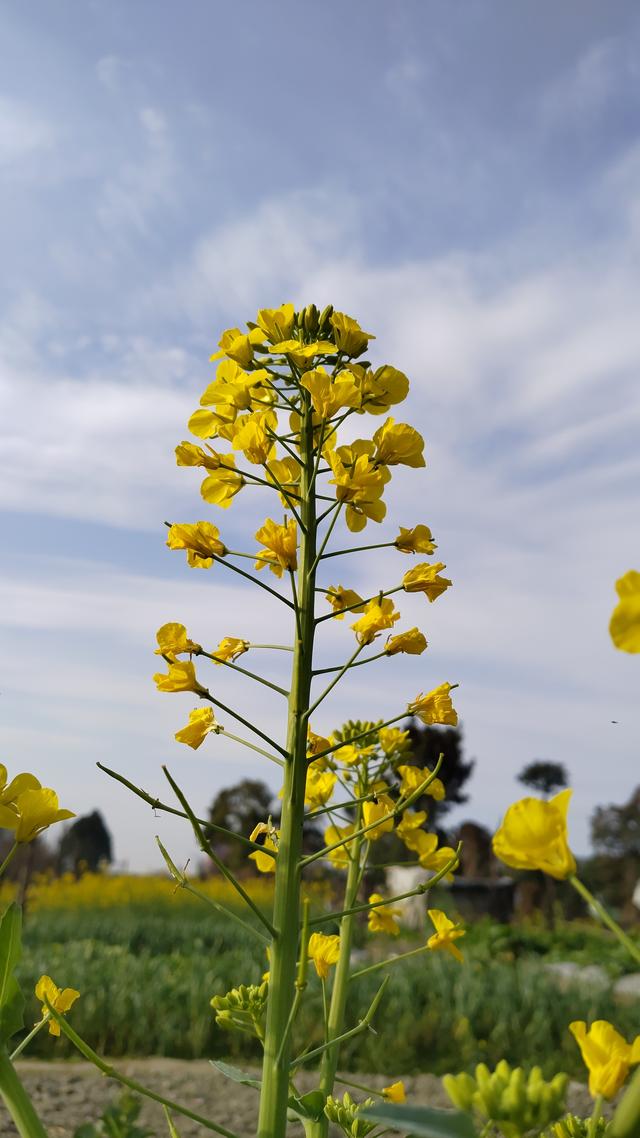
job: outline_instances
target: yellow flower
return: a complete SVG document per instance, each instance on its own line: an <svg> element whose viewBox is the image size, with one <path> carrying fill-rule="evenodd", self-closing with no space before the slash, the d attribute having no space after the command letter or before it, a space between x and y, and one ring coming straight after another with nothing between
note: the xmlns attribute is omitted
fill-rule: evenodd
<svg viewBox="0 0 640 1138"><path fill-rule="evenodd" d="M307 345L303 345L295 339L288 339L274 344L270 350L270 354L283 354L288 355L299 369L306 370L310 365L310 361L317 355L336 355L336 347L329 341L317 341Z"/></svg>
<svg viewBox="0 0 640 1138"><path fill-rule="evenodd" d="M616 582L616 590L620 599L612 615L609 627L611 638L616 648L629 653L640 653L640 571L630 570Z"/></svg>
<svg viewBox="0 0 640 1138"><path fill-rule="evenodd" d="M456 851L450 847L438 847L438 840L437 835L419 830L415 834L415 843L413 847L418 855L418 860L422 868L429 870L436 874L441 872L456 856ZM450 870L445 876L448 881L453 880L453 870Z"/></svg>
<svg viewBox="0 0 640 1138"><path fill-rule="evenodd" d="M410 746L409 732L395 727L379 728L378 735L378 741L381 748L387 757L406 751Z"/></svg>
<svg viewBox="0 0 640 1138"><path fill-rule="evenodd" d="M223 543L219 540L219 529L211 523L206 521L200 521L192 524L182 523L176 523L170 526L168 533L167 546L171 549L185 549L187 553L187 562L192 567L208 568L212 565L213 555L221 557L225 555L227 550Z"/></svg>
<svg viewBox="0 0 640 1138"><path fill-rule="evenodd" d="M497 857L511 867L521 869L538 869L558 879L564 879L576 872L576 862L568 844L567 825L567 813L572 790L566 789L547 801L531 797L521 799L509 807L501 825L493 839L493 849Z"/></svg>
<svg viewBox="0 0 640 1138"><path fill-rule="evenodd" d="M264 873L275 873L276 863L276 858L257 850L248 856L254 861L259 872ZM278 847L278 842L280 835L280 831L276 831L275 836L268 833L262 844L264 848L271 850L277 853Z"/></svg>
<svg viewBox="0 0 640 1138"><path fill-rule="evenodd" d="M361 410L374 415L384 414L388 411L390 406L401 402L405 399L409 389L409 381L405 374L390 365L383 365L374 372L366 372L357 365L353 365L352 371L359 376L362 395L362 401Z"/></svg>
<svg viewBox="0 0 640 1138"><path fill-rule="evenodd" d="M402 1081L398 1081L383 1089L382 1092L384 1099L393 1103L402 1103L406 1102L406 1093L404 1084Z"/></svg>
<svg viewBox="0 0 640 1138"><path fill-rule="evenodd" d="M346 502L346 522L350 532L359 532L366 526L368 518L381 523L386 513L386 507L380 498L390 477L389 471L383 466L374 466L367 454L358 454L353 461L345 465L343 451L348 448L341 448L327 455L334 477L328 481L336 486L336 500Z"/></svg>
<svg viewBox="0 0 640 1138"><path fill-rule="evenodd" d="M347 407L358 407L360 402L360 391L351 374L345 371L334 380L322 367L307 372L301 381L301 385L309 391L313 408L322 421L330 419L340 410Z"/></svg>
<svg viewBox="0 0 640 1138"><path fill-rule="evenodd" d="M226 427L235 420L236 411L232 408L228 408L225 415L200 407L190 416L187 425L190 432L197 437L204 439L214 438L220 435L226 436ZM186 463L178 461L178 465L201 465L194 463Z"/></svg>
<svg viewBox="0 0 640 1138"><path fill-rule="evenodd" d="M446 950L459 961L463 960L463 954L454 942L465 935L465 930L450 920L442 911L434 909L428 909L428 915L437 931L427 940L427 947L432 950Z"/></svg>
<svg viewBox="0 0 640 1138"><path fill-rule="evenodd" d="M21 773L16 776L9 782L7 769L5 765L0 763L0 804L7 805L14 802L17 796L26 790L33 789L39 789L41 785L38 779L33 775L27 772Z"/></svg>
<svg viewBox="0 0 640 1138"><path fill-rule="evenodd" d="M309 723L307 738L307 756L312 757L324 751L329 750L332 744L329 739L321 736L313 732ZM330 756L326 756L319 762L326 764Z"/></svg>
<svg viewBox="0 0 640 1138"><path fill-rule="evenodd" d="M449 693L452 685L445 682L426 694L419 694L413 702L408 707L409 714L418 716L425 725L438 724L447 724L455 726L458 721L457 713L453 708Z"/></svg>
<svg viewBox="0 0 640 1138"><path fill-rule="evenodd" d="M225 356L245 368L252 362L254 351L254 345L262 343L264 339L264 333L261 328L253 329L248 334L235 327L224 332L219 342L219 351L210 357L211 362Z"/></svg>
<svg viewBox="0 0 640 1138"><path fill-rule="evenodd" d="M401 779L401 785L400 789L402 796L408 796L418 789L433 772L427 767L420 768L414 765L401 765L396 769ZM434 778L423 792L438 801L444 800L445 795L444 785L439 778Z"/></svg>
<svg viewBox="0 0 640 1138"><path fill-rule="evenodd" d="M375 459L376 464L393 465L401 464L416 468L426 466L423 454L424 446L424 440L417 430L408 424L397 424L391 416L373 435L373 440L376 446Z"/></svg>
<svg viewBox="0 0 640 1138"><path fill-rule="evenodd" d="M73 812L59 807L58 797L55 790L39 786L21 790L10 805L0 805L0 827L14 831L16 843L28 843L52 824L75 817Z"/></svg>
<svg viewBox="0 0 640 1138"><path fill-rule="evenodd" d="M370 600L366 605L362 616L350 626L355 632L359 643L363 645L371 643L379 632L392 626L400 618L400 614L395 608L392 600L388 598Z"/></svg>
<svg viewBox="0 0 640 1138"><path fill-rule="evenodd" d="M377 907L369 910L368 917L368 928L371 933L379 932L386 933L395 936L399 934L400 928L398 922L395 918L399 914L401 910L390 905L377 904L383 901L382 895L374 893L369 896L369 903L376 904Z"/></svg>
<svg viewBox="0 0 640 1138"><path fill-rule="evenodd" d="M236 463L233 455L224 455L226 466L218 468L203 480L200 489L201 496L207 502L218 506L224 509L229 508L236 494L241 490L245 483L244 478L234 469L228 469L227 466L232 466Z"/></svg>
<svg viewBox="0 0 640 1138"><path fill-rule="evenodd" d="M592 1096L602 1095L609 1100L620 1090L626 1079L631 1066L640 1063L640 1035L637 1036L632 1044L628 1044L610 1023L604 1020L596 1020L587 1031L585 1021L574 1021L569 1025L569 1029L579 1045L583 1060L589 1071L589 1091Z"/></svg>
<svg viewBox="0 0 640 1138"><path fill-rule="evenodd" d="M428 555L432 555L437 547L433 540L430 528L425 525L419 525L409 529L401 526L399 535L395 540L395 545L398 550L404 553L425 553Z"/></svg>
<svg viewBox="0 0 640 1138"><path fill-rule="evenodd" d="M277 416L273 411L267 410L245 415L238 419L231 437L232 445L235 450L241 450L250 463L264 465L275 457L275 444L271 432L275 431L277 424Z"/></svg>
<svg viewBox="0 0 640 1138"><path fill-rule="evenodd" d="M438 575L440 570L446 568L443 563L430 564L426 563L420 563L406 573L402 580L402 586L406 592L424 592L431 603L453 583L449 580Z"/></svg>
<svg viewBox="0 0 640 1138"><path fill-rule="evenodd" d="M164 656L173 661L176 656L182 653L197 653L201 651L201 646L190 640L187 636L187 631L184 625L174 622L169 622L158 629L156 636L159 647L155 650L155 654Z"/></svg>
<svg viewBox="0 0 640 1138"><path fill-rule="evenodd" d="M44 1002L45 998L57 1013L62 1014L68 1012L80 995L79 991L69 988L59 989L48 975L42 975L36 985L35 990L36 998L43 1003L41 1016L49 1015L49 1010ZM49 1021L49 1033L59 1038L61 1029L57 1022L52 1017Z"/></svg>
<svg viewBox="0 0 640 1138"><path fill-rule="evenodd" d="M387 638L384 651L388 655L393 655L399 653L404 653L414 655L418 655L425 651L427 647L427 642L424 634L415 627L405 632Z"/></svg>
<svg viewBox="0 0 640 1138"><path fill-rule="evenodd" d="M268 564L270 569L277 577L281 578L285 569L295 570L297 566L297 528L295 520L291 519L284 525L280 525L268 518L260 529L256 532L255 537L265 548L267 552L258 552L255 567L259 571Z"/></svg>
<svg viewBox="0 0 640 1138"><path fill-rule="evenodd" d="M271 343L276 343L289 338L293 329L295 313L293 303L284 303L279 308L271 309L262 309L258 311L256 322Z"/></svg>
<svg viewBox="0 0 640 1138"><path fill-rule="evenodd" d="M287 494L280 493L280 499L285 508L290 507L290 499L299 499L299 485L301 473L300 464L292 457L287 456L283 459L274 459L265 464L265 478L273 484L278 484Z"/></svg>
<svg viewBox="0 0 640 1138"><path fill-rule="evenodd" d="M396 833L407 849L417 853L420 849L424 849L423 836L423 832L421 828L427 819L427 811L413 811L407 810L403 812L401 819L396 828Z"/></svg>
<svg viewBox="0 0 640 1138"><path fill-rule="evenodd" d="M233 637L226 637L221 640L213 655L215 656L214 664L220 665L224 662L233 661L249 649L249 642L245 640Z"/></svg>
<svg viewBox="0 0 640 1138"><path fill-rule="evenodd" d="M368 826L380 819L380 824L367 831L366 836L367 841L376 841L386 833L392 831L394 827L394 803L387 793L381 792L376 795L376 799L363 803L363 826Z"/></svg>
<svg viewBox="0 0 640 1138"><path fill-rule="evenodd" d="M339 611L346 609L355 612L362 612L365 606L363 598L356 592L350 589L345 589L342 585L336 586L331 585L327 591L326 596L327 601L331 604L334 610L334 619L343 620L345 615L344 611Z"/></svg>
<svg viewBox="0 0 640 1138"><path fill-rule="evenodd" d="M187 745L193 749L198 749L209 733L218 733L223 729L215 718L212 707L203 707L192 710L189 714L189 723L175 734L176 741Z"/></svg>
<svg viewBox="0 0 640 1138"><path fill-rule="evenodd" d="M324 833L325 846L330 846L337 842L349 837L353 833L355 828L352 823L343 827L332 825L327 828ZM349 847L350 843L346 842L328 853L327 858L334 867L338 869L348 869L350 862Z"/></svg>
<svg viewBox="0 0 640 1138"><path fill-rule="evenodd" d="M200 693L207 690L199 684L196 678L194 664L190 661L177 661L169 662L168 674L156 673L153 678L159 692L174 692L189 691Z"/></svg>
<svg viewBox="0 0 640 1138"><path fill-rule="evenodd" d="M203 467L211 470L215 470L219 468L221 460L225 457L210 449L208 452L202 448L188 441L184 441L175 448L176 461L178 466L191 467Z"/></svg>
<svg viewBox="0 0 640 1138"><path fill-rule="evenodd" d="M362 330L356 320L341 312L333 312L329 320L332 326L336 345L339 350L352 358L360 355L366 350L369 339L376 339L373 335Z"/></svg>
<svg viewBox="0 0 640 1138"><path fill-rule="evenodd" d="M314 963L318 976L322 979L326 979L329 973L329 968L338 962L340 951L340 935L327 935L320 933L313 933L309 939L308 950L308 956Z"/></svg>
<svg viewBox="0 0 640 1138"><path fill-rule="evenodd" d="M312 762L308 767L305 791L305 804L313 809L324 806L332 796L337 779L336 775L332 771L324 770Z"/></svg>

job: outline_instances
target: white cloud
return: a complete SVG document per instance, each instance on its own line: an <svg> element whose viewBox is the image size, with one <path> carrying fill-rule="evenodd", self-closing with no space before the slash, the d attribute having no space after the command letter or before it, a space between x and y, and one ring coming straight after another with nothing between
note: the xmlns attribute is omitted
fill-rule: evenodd
<svg viewBox="0 0 640 1138"><path fill-rule="evenodd" d="M15 168L19 168L22 162L53 147L56 139L56 133L51 123L37 111L26 103L6 96L0 96L0 167L5 167L5 174Z"/></svg>

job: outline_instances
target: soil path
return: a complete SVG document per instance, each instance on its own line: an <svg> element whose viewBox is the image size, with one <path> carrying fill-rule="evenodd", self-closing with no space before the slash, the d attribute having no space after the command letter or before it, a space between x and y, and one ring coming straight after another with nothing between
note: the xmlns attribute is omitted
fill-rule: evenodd
<svg viewBox="0 0 640 1138"><path fill-rule="evenodd" d="M215 1120L241 1138L254 1138L256 1126L257 1095L254 1089L232 1083L215 1071L207 1061L188 1061L163 1058L117 1060L118 1070L167 1098L185 1105L198 1114ZM104 1107L120 1094L120 1087L88 1064L73 1061L59 1062L24 1060L17 1067L51 1138L72 1138L75 1128L84 1123L97 1121ZM408 1095L415 1102L444 1107L450 1105L437 1077L429 1074L404 1078ZM141 1119L157 1138L169 1138L166 1123L161 1107L144 1099ZM588 1114L590 1101L584 1087L572 1083L569 1098L569 1108L580 1114ZM193 1138L211 1133L198 1124L176 1113L173 1117L182 1138ZM5 1109L0 1104L0 1138L15 1138L16 1131ZM380 1076L353 1075L357 1082L380 1088L387 1082ZM301 1090L310 1089L313 1082L300 1080ZM301 1127L291 1127L292 1133L302 1135Z"/></svg>

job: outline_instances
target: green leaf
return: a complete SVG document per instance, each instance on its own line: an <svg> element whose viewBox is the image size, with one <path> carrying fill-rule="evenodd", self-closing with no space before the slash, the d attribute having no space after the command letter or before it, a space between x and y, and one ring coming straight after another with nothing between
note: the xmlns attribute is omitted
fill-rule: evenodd
<svg viewBox="0 0 640 1138"><path fill-rule="evenodd" d="M381 1103L359 1111L359 1116L370 1121L386 1124L411 1138L476 1138L476 1131L470 1116L463 1111L443 1110L419 1106Z"/></svg>
<svg viewBox="0 0 640 1138"><path fill-rule="evenodd" d="M323 1116L325 1101L325 1096L321 1091L316 1090L299 1097L295 1096L291 1096L288 1101L288 1108L301 1117L314 1121L318 1121Z"/></svg>
<svg viewBox="0 0 640 1138"><path fill-rule="evenodd" d="M13 902L7 909L0 920L0 1044L6 1043L13 1035L23 1027L25 1000L14 974L15 967L21 956L21 909Z"/></svg>
<svg viewBox="0 0 640 1138"><path fill-rule="evenodd" d="M235 1066L226 1063L222 1061L210 1060L211 1065L223 1075L233 1081L240 1084L250 1086L259 1090L261 1087L261 1080L254 1078Z"/></svg>

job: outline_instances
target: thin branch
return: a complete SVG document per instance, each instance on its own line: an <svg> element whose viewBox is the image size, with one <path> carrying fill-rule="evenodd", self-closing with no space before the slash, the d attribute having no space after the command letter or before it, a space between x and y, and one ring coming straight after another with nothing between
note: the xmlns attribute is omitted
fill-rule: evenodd
<svg viewBox="0 0 640 1138"><path fill-rule="evenodd" d="M101 762L96 762L97 767L110 777L120 783L155 810L159 810L184 819L188 820L188 815L183 811L164 803L135 785L122 775L105 766ZM261 852L275 858L275 852L239 834L205 820L197 818L199 824L214 832L235 840L253 851Z"/></svg>
<svg viewBox="0 0 640 1138"><path fill-rule="evenodd" d="M271 746L277 750L286 759L290 758L288 751L277 743L249 721L218 700L213 698L207 689L197 692L199 698L206 699L226 714L230 715L256 734Z"/></svg>
<svg viewBox="0 0 640 1138"><path fill-rule="evenodd" d="M275 756L245 739L229 732L223 726L218 734L223 734L229 739L239 743L268 759L282 768L285 765L283 761Z"/></svg>
<svg viewBox="0 0 640 1138"><path fill-rule="evenodd" d="M165 765L161 768L185 812L190 822L200 849L211 859L222 874L263 924L273 939L276 935L274 927L259 907L249 895L241 884L218 856L205 837L204 833L185 796Z"/></svg>
<svg viewBox="0 0 640 1138"><path fill-rule="evenodd" d="M385 649L375 655L359 661L351 665L353 667L365 665L388 655ZM313 673L314 677L320 675L338 671L341 671L342 667L341 665L315 670Z"/></svg>
<svg viewBox="0 0 640 1138"><path fill-rule="evenodd" d="M326 532L319 551L316 556L312 565L312 572L315 572L330 538L334 527L340 514L340 510L343 504L343 500L340 500L331 520Z"/></svg>
<svg viewBox="0 0 640 1138"><path fill-rule="evenodd" d="M353 743L372 734L377 731L407 717L410 713L406 710L392 718L376 725L375 728L370 728L350 738L348 742ZM334 752L344 745L344 740L325 749L312 757L312 761L322 758Z"/></svg>
<svg viewBox="0 0 640 1138"><path fill-rule="evenodd" d="M340 556L352 553L364 551L374 550L379 548L392 547L397 544L394 542L384 542L358 547L352 547L330 552L322 555L322 559L327 559L333 557Z"/></svg>
<svg viewBox="0 0 640 1138"><path fill-rule="evenodd" d="M351 612L379 598L382 598L403 590L403 586L400 585L385 591L380 591L370 597L360 601L354 604L316 618L314 623L318 624L326 620L340 616L344 613Z"/></svg>
<svg viewBox="0 0 640 1138"><path fill-rule="evenodd" d="M201 649L201 650L193 654L197 656L203 656L210 659L216 663L221 664L234 670L268 687L287 698L289 694L286 690L241 666Z"/></svg>
<svg viewBox="0 0 640 1138"><path fill-rule="evenodd" d="M337 673L337 674L311 706L305 714L307 721L322 702L329 694L352 665L365 646L365 643L359 643L355 651L350 658Z"/></svg>
<svg viewBox="0 0 640 1138"><path fill-rule="evenodd" d="M156 834L156 842L171 876L176 882L178 887L182 889L208 904L214 909L240 924L244 929L250 932L264 942L269 942L269 938L254 925L250 924L231 909L216 901L192 885L189 881L185 872L181 870L175 865L159 837Z"/></svg>
<svg viewBox="0 0 640 1138"><path fill-rule="evenodd" d="M317 1057L326 1051L363 1032L369 1027L380 1003L389 978L385 977L368 1010L357 1026L331 1040L315 1049L304 1054L293 1060L290 1065L292 1069Z"/></svg>

